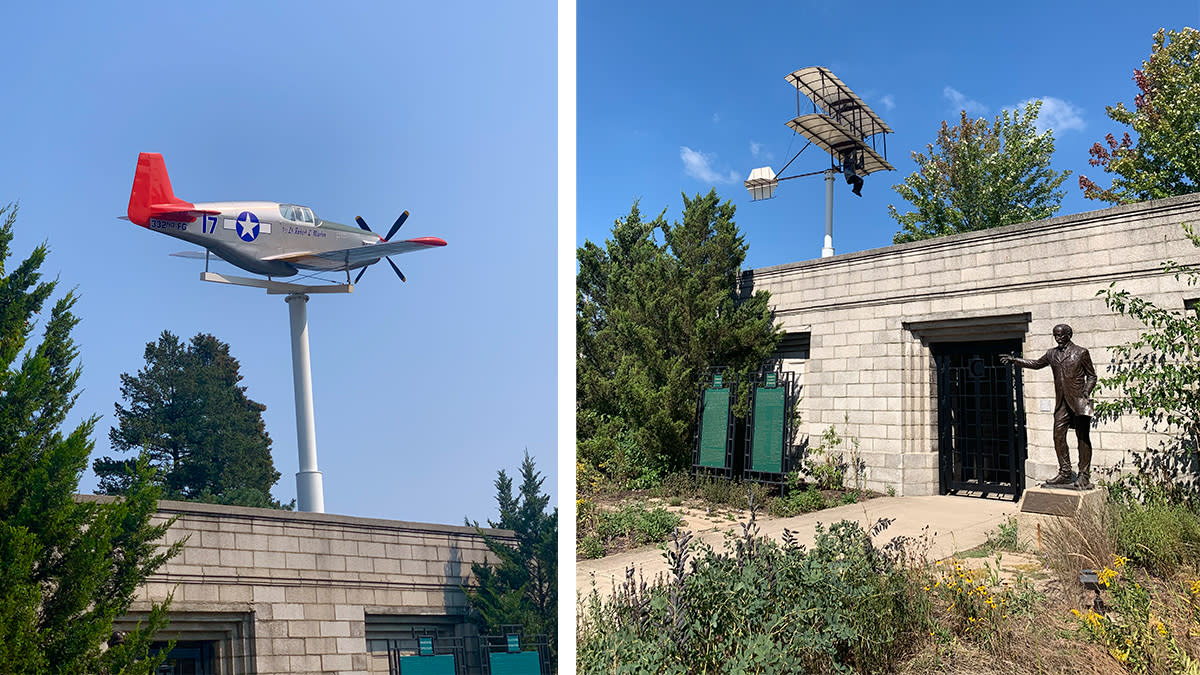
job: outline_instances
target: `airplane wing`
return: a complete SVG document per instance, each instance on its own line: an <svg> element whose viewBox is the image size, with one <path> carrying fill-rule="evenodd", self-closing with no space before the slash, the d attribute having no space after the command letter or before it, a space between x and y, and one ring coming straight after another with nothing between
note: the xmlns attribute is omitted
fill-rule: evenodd
<svg viewBox="0 0 1200 675"><path fill-rule="evenodd" d="M448 243L438 237L421 237L413 239L380 243L317 253L308 253L297 256L287 256L288 261L301 266L323 269L341 270L365 264L372 264L387 256L444 246Z"/></svg>

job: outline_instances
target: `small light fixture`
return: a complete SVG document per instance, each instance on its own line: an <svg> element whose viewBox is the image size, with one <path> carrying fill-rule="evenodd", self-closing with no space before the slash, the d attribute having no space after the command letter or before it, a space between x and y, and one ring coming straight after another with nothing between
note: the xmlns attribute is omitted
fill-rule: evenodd
<svg viewBox="0 0 1200 675"><path fill-rule="evenodd" d="M748 179L744 181L744 185L751 194L753 201L768 199L772 198L779 181L776 178L775 172L768 166L753 169Z"/></svg>
<svg viewBox="0 0 1200 675"><path fill-rule="evenodd" d="M1098 612L1102 609L1102 604L1100 592L1102 587L1097 571L1092 569L1081 570L1079 580L1082 586L1087 590L1094 591L1095 595L1092 609Z"/></svg>

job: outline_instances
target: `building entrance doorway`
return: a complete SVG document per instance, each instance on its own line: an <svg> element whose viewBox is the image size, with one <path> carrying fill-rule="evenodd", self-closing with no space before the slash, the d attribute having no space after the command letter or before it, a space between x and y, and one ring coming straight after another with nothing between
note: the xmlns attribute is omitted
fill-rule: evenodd
<svg viewBox="0 0 1200 675"><path fill-rule="evenodd" d="M162 665L158 669L156 675L211 675L215 672L213 661L213 643L205 641L190 641L186 642L177 642ZM152 646L152 652L167 646L166 644L159 643Z"/></svg>
<svg viewBox="0 0 1200 675"><path fill-rule="evenodd" d="M965 493L984 496L999 494L1019 498L1024 482L1023 469L1027 453L1021 370L1000 364L999 354L1020 352L1020 340L997 341L933 343L931 349L937 373L937 411L940 494Z"/></svg>

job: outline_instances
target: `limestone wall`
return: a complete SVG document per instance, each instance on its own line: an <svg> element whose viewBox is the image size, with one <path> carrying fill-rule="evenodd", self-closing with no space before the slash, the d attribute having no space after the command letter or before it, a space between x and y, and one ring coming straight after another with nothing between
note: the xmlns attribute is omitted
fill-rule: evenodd
<svg viewBox="0 0 1200 675"><path fill-rule="evenodd" d="M368 653L364 615L462 617L467 607L462 587L470 582L471 564L489 558L483 539L473 528L329 515L165 501L161 502L158 519L178 518L167 534L167 543L187 539L183 552L168 563L144 585L129 620L137 620L150 604L172 595L172 624L164 635L182 640L219 640L218 673L253 672L258 674L387 672L387 654ZM488 535L512 541L512 532L485 529Z"/></svg>
<svg viewBox="0 0 1200 675"><path fill-rule="evenodd" d="M802 432L815 443L830 424L860 440L869 488L881 490L891 486L900 494L937 494L936 380L929 344L957 332L955 339L984 340L1023 325L1023 353L1034 359L1053 346L1051 327L1064 322L1074 327L1076 343L1089 348L1101 378L1112 360L1106 346L1125 342L1137 336L1139 325L1110 313L1097 293L1112 283L1166 307L1183 309L1185 300L1200 297L1199 290L1160 272L1163 260L1200 263L1200 252L1185 236L1180 223L1200 224L1200 196L1194 195L1127 206L745 272L741 291L770 290L777 320L787 332L811 332L811 355L803 369ZM1054 389L1049 369L1023 372L1028 439L1027 483L1051 477L1056 467L1051 436ZM1092 433L1095 466L1110 465L1153 442L1137 418L1102 425Z"/></svg>

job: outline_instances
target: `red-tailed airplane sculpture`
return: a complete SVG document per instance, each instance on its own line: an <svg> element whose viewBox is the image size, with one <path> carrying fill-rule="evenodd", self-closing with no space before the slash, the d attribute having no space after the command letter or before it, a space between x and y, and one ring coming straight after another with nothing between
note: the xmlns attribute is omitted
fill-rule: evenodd
<svg viewBox="0 0 1200 675"><path fill-rule="evenodd" d="M257 201L190 203L175 197L162 156L157 153L139 153L126 219L140 226L198 245L227 262L253 273L274 277L291 277L301 270L324 271L345 271L349 281L349 270L362 268L354 281L359 282L367 267L385 258L401 280L406 280L399 268L387 256L447 245L445 240L435 237L422 237L394 242L390 241L409 216L405 210L384 238L374 234L361 217L355 217L358 228L320 219L308 207L275 202Z"/></svg>

